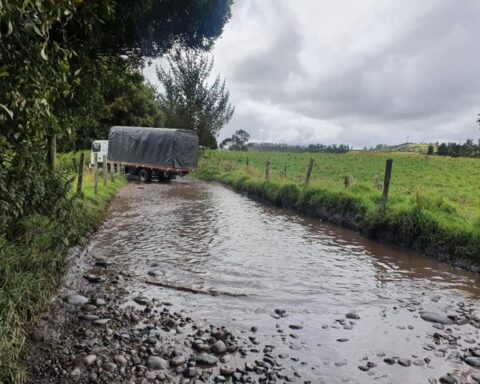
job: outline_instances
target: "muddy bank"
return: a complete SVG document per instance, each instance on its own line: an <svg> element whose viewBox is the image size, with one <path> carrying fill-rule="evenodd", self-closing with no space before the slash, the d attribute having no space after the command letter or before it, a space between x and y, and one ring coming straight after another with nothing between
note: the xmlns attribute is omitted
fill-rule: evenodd
<svg viewBox="0 0 480 384"><path fill-rule="evenodd" d="M40 320L29 364L32 383L96 382L101 383L209 382L322 383L429 383L441 382L474 383L480 349L478 298L480 293L478 276L423 257L371 241L353 232L256 202L218 185L186 178L170 184L128 185L111 206L107 219L85 248L72 252L72 263L61 290L52 302L52 310Z"/></svg>

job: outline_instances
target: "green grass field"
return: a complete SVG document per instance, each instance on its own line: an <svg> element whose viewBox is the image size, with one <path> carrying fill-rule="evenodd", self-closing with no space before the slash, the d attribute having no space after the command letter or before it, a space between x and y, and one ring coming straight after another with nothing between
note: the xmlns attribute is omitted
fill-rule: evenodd
<svg viewBox="0 0 480 384"><path fill-rule="evenodd" d="M63 221L40 215L28 217L22 221L22 234L20 238L8 241L0 235L0 383L23 383L27 379L22 363L25 351L25 345L29 330L37 315L45 309L51 296L57 287L65 265L65 253L68 247L76 243L85 235L96 228L102 222L108 202L116 195L119 188L126 183L125 177L119 177L113 182L109 179L105 187L100 178L98 194L94 194L92 170L86 170L84 177L83 197L76 197L76 180L73 181L70 195L72 206ZM65 170L73 175L73 156L78 160L80 156L76 153L59 155L58 170Z"/></svg>
<svg viewBox="0 0 480 384"><path fill-rule="evenodd" d="M203 155L196 175L204 179L221 181L243 191L252 193L277 205L295 208L307 214L322 216L318 211L328 215L339 214L349 217L344 224L355 223L354 227L370 235L385 238L392 242L416 249L453 262L464 260L480 262L480 159L452 158L406 153L351 152L344 154L308 154L218 151L205 151ZM384 209L380 204L386 159L393 158L393 170L388 203ZM303 186L310 157L314 159L315 163L308 189ZM265 162L270 161L271 167L269 181L265 180ZM345 177L349 179L349 186L345 187ZM245 166L248 157L249 167Z"/></svg>

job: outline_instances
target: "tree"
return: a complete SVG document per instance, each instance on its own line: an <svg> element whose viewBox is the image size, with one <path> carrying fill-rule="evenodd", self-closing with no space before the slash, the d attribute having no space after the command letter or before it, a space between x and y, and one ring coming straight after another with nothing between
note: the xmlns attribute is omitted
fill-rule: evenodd
<svg viewBox="0 0 480 384"><path fill-rule="evenodd" d="M67 195L66 178L49 170L45 158L53 159L57 141L64 148L83 146L102 126L102 117L105 111L106 118L127 120L121 113L143 107L151 92L134 83L116 88L121 94L113 95L109 90L115 82L115 77L120 79L141 67L143 58L156 58L175 44L208 50L230 16L231 0L107 0L89 1L67 0L44 1L30 0L9 0L0 3L0 236L22 218L32 214L54 213ZM139 123L150 113L156 114L154 105L150 104L133 123ZM131 100L127 97L132 91L136 94Z"/></svg>
<svg viewBox="0 0 480 384"><path fill-rule="evenodd" d="M210 83L213 61L209 56L197 50L177 50L168 57L168 68L160 67L156 68L158 79L164 89L158 97L165 116L165 123L167 127L194 129L199 135L200 145L216 148L216 138L224 125L228 123L234 112L234 108L230 102L230 96L225 81L218 76Z"/></svg>
<svg viewBox="0 0 480 384"><path fill-rule="evenodd" d="M242 130L237 130L231 137L223 140L220 145L220 148L228 148L229 150L242 151L247 151L248 148L247 144L250 138L250 136L246 131Z"/></svg>
<svg viewBox="0 0 480 384"><path fill-rule="evenodd" d="M434 153L434 147L431 143L428 147L427 151L427 155L433 155Z"/></svg>
<svg viewBox="0 0 480 384"><path fill-rule="evenodd" d="M162 55L175 45L204 50L209 50L218 36L222 33L224 25L230 20L233 0L98 0L96 1L77 1L78 7L75 18L69 23L67 32L70 38L71 46L86 48L90 51L104 55L123 55L134 56L141 59L158 57ZM90 21L86 27L84 20Z"/></svg>

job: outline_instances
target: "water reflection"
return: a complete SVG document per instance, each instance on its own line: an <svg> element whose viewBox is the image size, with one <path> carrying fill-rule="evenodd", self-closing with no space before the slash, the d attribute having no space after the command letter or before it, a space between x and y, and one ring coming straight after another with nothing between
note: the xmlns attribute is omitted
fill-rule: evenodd
<svg viewBox="0 0 480 384"><path fill-rule="evenodd" d="M420 320L416 314L418 308L437 309L451 308L455 300L477 299L479 295L477 275L464 272L415 254L401 251L380 243L366 239L356 233L258 203L216 184L185 179L171 184L129 185L115 202L103 228L95 237L92 251L98 256L111 258L139 276L137 286L132 288L171 302L181 308L190 308L198 317L225 323L246 330L253 324L259 325L265 336L277 334L276 323L283 327L293 322L304 324L296 355L308 362L304 376L327 381L369 382L368 377L359 376L357 365L365 355L383 353L424 356L424 335L431 330L431 325ZM199 289L210 289L237 294L246 294L246 297L194 295L142 284L151 270L156 270L163 282ZM432 374L432 368L414 367L402 371L395 367L389 369L387 378L379 378L377 382L421 382ZM351 331L335 327L335 319L351 310L357 311L362 317ZM286 319L272 320L274 308L285 308L290 316ZM451 367L444 360L436 359L434 367L435 373L442 373ZM340 337L349 337L349 343L340 344L335 340ZM347 359L350 363L340 368L334 364ZM282 344L273 336L271 342Z"/></svg>

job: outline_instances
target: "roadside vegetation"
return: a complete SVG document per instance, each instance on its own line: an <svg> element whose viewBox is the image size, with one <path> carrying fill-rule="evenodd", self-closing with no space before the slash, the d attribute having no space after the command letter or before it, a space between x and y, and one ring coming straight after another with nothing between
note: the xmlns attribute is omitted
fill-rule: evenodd
<svg viewBox="0 0 480 384"><path fill-rule="evenodd" d="M125 177L117 177L113 183L109 177L106 187L99 181L98 195L94 195L92 170L85 170L84 177L83 192L81 197L76 195L76 178L72 158L76 157L78 165L79 153L71 153L59 156L59 172L72 181L65 204L68 208L64 207L55 214L36 214L20 219L15 227L17 232L9 234L9 239L4 236L0 237L1 258L0 283L0 383L14 382L19 383L26 381L26 374L22 365L27 337L38 313L46 307L59 282L66 261L64 256L69 247L79 242L82 237L97 228L104 216L108 202L115 196L119 188L126 183Z"/></svg>
<svg viewBox="0 0 480 384"><path fill-rule="evenodd" d="M478 159L452 158L406 153L351 152L343 154L311 154L267 152L204 151L196 176L203 179L220 181L238 190L269 201L277 205L296 209L308 215L319 217L359 230L372 237L378 237L403 246L416 249L440 259L457 264L480 264L480 163ZM381 201L385 164L387 158L393 159L393 169L388 202L383 208ZM305 179L310 158L315 160L309 185L305 188ZM271 162L267 181L265 171L267 161Z"/></svg>
<svg viewBox="0 0 480 384"><path fill-rule="evenodd" d="M155 88L145 82L142 71L146 63L164 55L172 48L209 51L230 18L231 0L156 1L144 0L101 0L92 2L71 0L52 1L12 0L0 2L0 348L0 383L23 382L26 378L21 363L28 327L47 303L61 273L66 249L99 223L109 200L123 183L121 178L105 187L100 182L98 195L93 195L92 174L85 174L83 198L73 195L72 162L68 155L57 156L57 152L67 152L89 148L93 139L105 139L111 125L164 126L166 117Z"/></svg>

